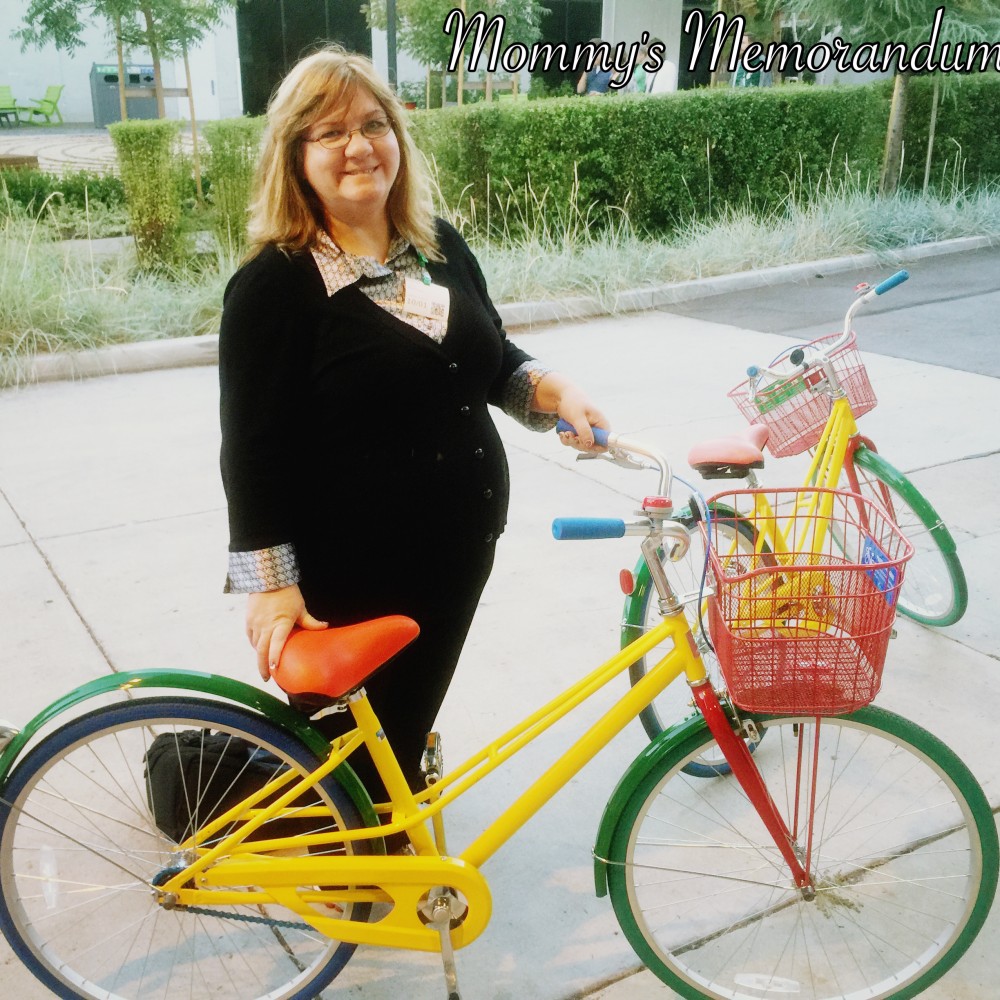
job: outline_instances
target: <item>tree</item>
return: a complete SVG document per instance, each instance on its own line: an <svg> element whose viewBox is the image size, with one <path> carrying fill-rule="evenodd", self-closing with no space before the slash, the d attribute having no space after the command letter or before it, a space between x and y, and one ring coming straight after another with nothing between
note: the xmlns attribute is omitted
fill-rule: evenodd
<svg viewBox="0 0 1000 1000"><path fill-rule="evenodd" d="M163 55L179 55L188 47L199 42L210 28L219 22L225 10L236 6L238 0L29 0L22 27L11 34L21 42L22 51L29 46L40 47L51 42L57 49L72 52L83 44L82 32L95 22L104 22L115 37L119 55L120 80L124 83L121 47L143 47L149 50L154 69L154 88L159 118L165 115L164 100L160 60ZM121 85L122 119L126 117Z"/></svg>
<svg viewBox="0 0 1000 1000"><path fill-rule="evenodd" d="M828 28L852 45L903 43L912 49L931 40L936 10L943 6L941 0L895 0L891 3L872 3L868 0L782 0L780 6L784 13L797 15L808 21ZM940 22L936 57L944 45L993 43L1000 27L1000 4L995 0L952 0ZM897 63L894 75L894 84L879 191L887 195L895 191L902 166L902 139L905 125L908 85L913 75L912 71L901 71Z"/></svg>
<svg viewBox="0 0 1000 1000"><path fill-rule="evenodd" d="M22 52L30 45L39 48L50 42L58 49L72 52L83 44L81 36L84 29L92 20L104 20L115 38L119 80L119 107L122 120L127 117L124 90L124 64L122 34L123 19L132 14L134 4L128 0L30 0L21 28L12 32L12 37L20 41Z"/></svg>
<svg viewBox="0 0 1000 1000"><path fill-rule="evenodd" d="M193 161L195 181L199 199L201 195L200 160L194 101L188 54L222 18L225 10L236 6L238 0L30 0L22 27L12 34L22 42L22 50L29 45L40 47L51 42L58 49L72 52L83 44L82 33L93 21L105 21L115 38L118 58L120 118L127 120L123 48L140 47L149 49L154 71L154 92L159 119L165 117L164 90L162 80L161 57L183 57L194 147Z"/></svg>
<svg viewBox="0 0 1000 1000"><path fill-rule="evenodd" d="M468 9L470 15L481 9L490 18L500 14L505 20L502 50L515 41L529 45L538 40L541 34L541 17L549 11L537 0L482 0L477 4L462 3L458 0L396 0L399 46L428 68L443 69L450 59L453 42L453 37L444 34L443 27L451 10L459 6ZM387 27L385 0L371 0L365 11L371 26L383 30ZM487 100L490 95L491 74L487 73ZM461 89L458 98L461 104Z"/></svg>
<svg viewBox="0 0 1000 1000"><path fill-rule="evenodd" d="M221 20L226 9L236 7L237 0L148 0L141 0L139 6L146 30L136 29L124 35L126 43L148 46L154 59L154 80L160 80L158 57L162 55L183 58L193 145L193 172L198 200L202 199L201 169L198 131L189 58L190 47L198 45ZM164 117L162 85L158 91L158 112L160 117Z"/></svg>

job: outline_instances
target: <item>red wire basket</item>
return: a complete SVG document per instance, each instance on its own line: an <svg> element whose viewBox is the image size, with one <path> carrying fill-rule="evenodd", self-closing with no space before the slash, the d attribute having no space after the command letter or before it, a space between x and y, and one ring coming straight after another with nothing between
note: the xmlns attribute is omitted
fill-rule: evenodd
<svg viewBox="0 0 1000 1000"><path fill-rule="evenodd" d="M817 715L841 715L870 703L878 693L905 564L914 551L882 506L857 494L823 489L747 490L716 496L710 504L749 512L739 516L754 526L755 543L738 532L734 544L730 518L725 531L706 528L711 542L710 572L714 593L708 599L710 633L732 701L746 711ZM785 538L781 544L771 538L775 523Z"/></svg>
<svg viewBox="0 0 1000 1000"><path fill-rule="evenodd" d="M802 373L799 369L786 379L758 388L753 400L749 399L749 378L728 393L749 423L764 423L770 431L767 447L773 456L780 457L802 453L817 444L831 409L832 398L816 387L823 377L819 368ZM855 335L852 331L848 340L832 357L834 371L847 395L856 418L873 409L877 401L856 345ZM836 333L813 340L812 345L825 346L842 335Z"/></svg>

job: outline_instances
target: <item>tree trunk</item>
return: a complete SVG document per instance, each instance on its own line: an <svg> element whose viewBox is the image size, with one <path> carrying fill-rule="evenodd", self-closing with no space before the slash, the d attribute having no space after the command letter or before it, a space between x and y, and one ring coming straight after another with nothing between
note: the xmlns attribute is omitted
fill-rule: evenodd
<svg viewBox="0 0 1000 1000"><path fill-rule="evenodd" d="M936 122L938 111L940 80L936 75L933 82L932 103L929 125L928 140L923 186L923 193L926 197L929 187L932 159L936 130Z"/></svg>
<svg viewBox="0 0 1000 1000"><path fill-rule="evenodd" d="M154 90L157 107L157 117L161 119L165 118L165 105L163 89L161 65L155 23L151 7L144 3L141 9L146 25L147 42L150 53L154 71Z"/></svg>
<svg viewBox="0 0 1000 1000"><path fill-rule="evenodd" d="M888 125L879 194L884 196L893 194L897 189L902 162L903 148L903 137L906 113L906 102L909 80L909 74L898 72L895 76L893 93Z"/></svg>
<svg viewBox="0 0 1000 1000"><path fill-rule="evenodd" d="M457 69L457 104L461 106L464 102L464 60L460 58ZM466 0L461 0L459 5L462 15L464 23L466 12ZM442 100L442 107L446 107L446 101L443 93Z"/></svg>
<svg viewBox="0 0 1000 1000"><path fill-rule="evenodd" d="M121 32L121 26L122 20L120 15L116 15L114 22L119 86L118 90L120 117L121 121L127 121L127 104L125 90L128 82L126 78Z"/></svg>
<svg viewBox="0 0 1000 1000"><path fill-rule="evenodd" d="M719 66L717 65L712 68L710 79L710 86L715 87L722 81L722 75ZM715 13L721 13L729 14L725 0L719 0L715 5Z"/></svg>
<svg viewBox="0 0 1000 1000"><path fill-rule="evenodd" d="M775 10L772 16L772 23L771 27L772 35L772 40L779 44L782 40L783 22L784 18L780 8ZM777 84L783 81L783 75L776 67L772 72L773 83Z"/></svg>
<svg viewBox="0 0 1000 1000"><path fill-rule="evenodd" d="M192 159L192 166L197 198L200 205L203 201L203 195L200 162L199 140L197 127L191 74L186 43L182 49L188 98L193 146Z"/></svg>

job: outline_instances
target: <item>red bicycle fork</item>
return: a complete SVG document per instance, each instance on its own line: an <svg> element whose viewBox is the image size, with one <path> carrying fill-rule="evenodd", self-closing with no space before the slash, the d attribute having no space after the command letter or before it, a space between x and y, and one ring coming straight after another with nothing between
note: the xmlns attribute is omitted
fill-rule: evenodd
<svg viewBox="0 0 1000 1000"><path fill-rule="evenodd" d="M812 846L812 822L806 821L806 827L809 832L805 852L801 849L780 815L743 738L734 731L729 717L723 709L711 684L707 681L691 686L695 702L737 780L760 817L784 860L796 885L807 899L815 896L815 888L809 871ZM811 789L808 813L811 818L815 804L815 779L808 783ZM795 827L799 827L798 798L796 794L796 808Z"/></svg>

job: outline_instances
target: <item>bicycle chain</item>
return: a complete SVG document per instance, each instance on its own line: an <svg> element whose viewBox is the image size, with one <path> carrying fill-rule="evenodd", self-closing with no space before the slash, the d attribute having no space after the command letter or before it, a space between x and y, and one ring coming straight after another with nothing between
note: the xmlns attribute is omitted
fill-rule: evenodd
<svg viewBox="0 0 1000 1000"><path fill-rule="evenodd" d="M279 920L256 916L224 912L219 909L194 906L175 907L176 910L197 915L216 917L232 920L282 928L309 931L316 930L310 925L305 923L286 920Z"/></svg>

